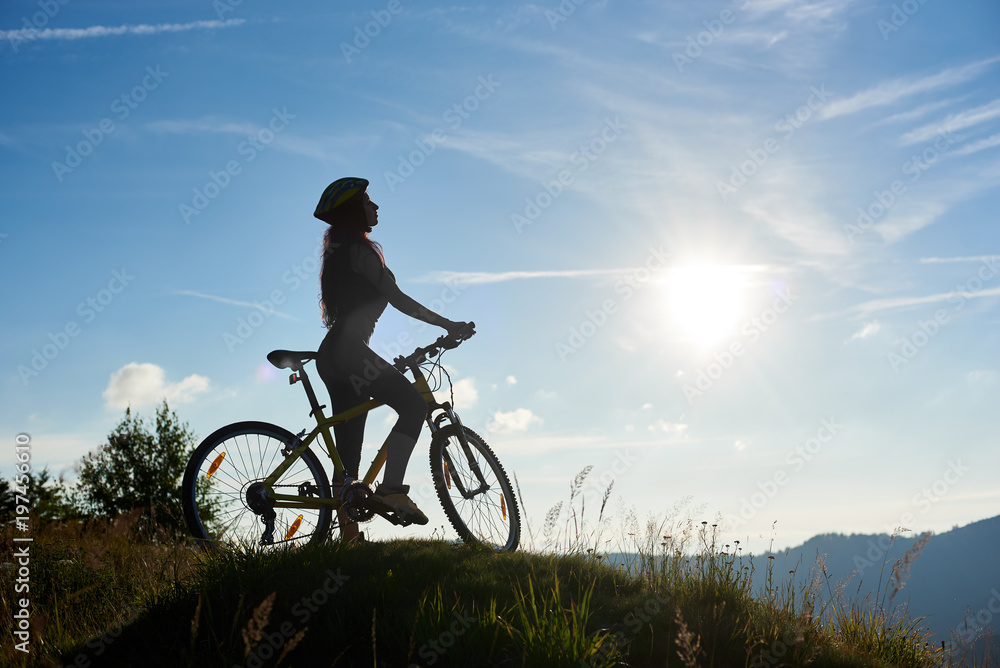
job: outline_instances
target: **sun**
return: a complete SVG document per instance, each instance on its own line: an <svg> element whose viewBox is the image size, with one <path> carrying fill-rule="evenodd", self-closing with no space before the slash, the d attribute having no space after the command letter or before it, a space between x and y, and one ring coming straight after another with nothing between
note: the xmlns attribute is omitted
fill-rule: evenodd
<svg viewBox="0 0 1000 668"><path fill-rule="evenodd" d="M742 271L737 267L722 265L698 264L677 267L671 270L668 280L668 308L672 322L686 339L702 344L710 344L734 333L735 328L745 314L745 295L746 281Z"/></svg>

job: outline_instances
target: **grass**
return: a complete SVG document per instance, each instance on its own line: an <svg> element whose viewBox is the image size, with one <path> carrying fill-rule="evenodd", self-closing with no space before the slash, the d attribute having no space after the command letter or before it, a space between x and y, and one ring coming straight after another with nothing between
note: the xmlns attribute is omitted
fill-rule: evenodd
<svg viewBox="0 0 1000 668"><path fill-rule="evenodd" d="M769 572L765 589L755 593L751 584L755 562L738 545L717 545L717 527L672 515L640 526L633 514L624 513L624 536L635 558L621 566L604 564L607 492L593 524L587 521L581 488L585 472L571 483L571 503L547 514L540 551L499 554L439 540L399 540L344 546L337 542L273 552L243 551L213 556L163 536L138 540L128 518L105 524L56 524L39 531L31 548L32 652L28 657L4 645L4 661L12 665L133 666L527 666L552 667L665 666L712 667L811 666L940 668L961 665L961 659L929 645L917 622L892 609L892 596L853 602L834 589L818 563L812 584L798 588ZM964 658L968 665L997 666L996 654ZM13 608L7 569L1 595L6 610ZM8 529L0 560L10 563L14 546ZM906 572L897 566L884 591L901 584ZM5 614L0 630L9 640L12 620Z"/></svg>

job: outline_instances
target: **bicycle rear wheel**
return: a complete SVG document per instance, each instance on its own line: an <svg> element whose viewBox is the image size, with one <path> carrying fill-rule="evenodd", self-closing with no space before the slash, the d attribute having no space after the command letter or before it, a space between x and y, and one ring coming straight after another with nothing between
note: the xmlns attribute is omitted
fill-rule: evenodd
<svg viewBox="0 0 1000 668"><path fill-rule="evenodd" d="M248 421L222 427L201 442L189 461L182 484L183 506L188 527L194 537L219 546L242 547L272 546L322 541L329 532L332 516L331 507L311 508L273 507L275 515L271 541L263 541L265 526L260 508L260 497L254 490L285 457L280 451L295 440L287 430L272 424ZM330 498L331 493L327 475L317 456L307 448L279 479L274 489L279 493L310 497ZM250 507L251 502L258 506L257 512Z"/></svg>
<svg viewBox="0 0 1000 668"><path fill-rule="evenodd" d="M513 551L519 546L520 520L517 502L507 475L493 452L483 439L471 429L452 424L442 428L434 434L430 448L430 468L436 491L446 514L460 537L466 542L486 545L497 551ZM464 430L469 452L462 447L460 430Z"/></svg>

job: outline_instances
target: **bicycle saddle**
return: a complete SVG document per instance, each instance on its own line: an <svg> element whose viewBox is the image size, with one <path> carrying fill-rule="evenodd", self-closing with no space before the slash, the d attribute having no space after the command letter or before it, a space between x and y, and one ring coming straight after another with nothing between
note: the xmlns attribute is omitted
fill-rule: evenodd
<svg viewBox="0 0 1000 668"><path fill-rule="evenodd" d="M274 350L267 355L267 359L271 364L280 369L286 369L301 370L305 363L316 358L318 353L314 351L300 351Z"/></svg>

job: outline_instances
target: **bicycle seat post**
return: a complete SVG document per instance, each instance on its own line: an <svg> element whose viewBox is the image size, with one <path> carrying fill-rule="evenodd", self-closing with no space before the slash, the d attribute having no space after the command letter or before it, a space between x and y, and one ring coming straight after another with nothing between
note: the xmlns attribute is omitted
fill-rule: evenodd
<svg viewBox="0 0 1000 668"><path fill-rule="evenodd" d="M326 405L320 405L315 394L307 373L302 365L296 371L296 378L304 384L304 388L310 403L311 410L309 414L310 417L317 416L318 421L322 421L326 418L321 411Z"/></svg>

